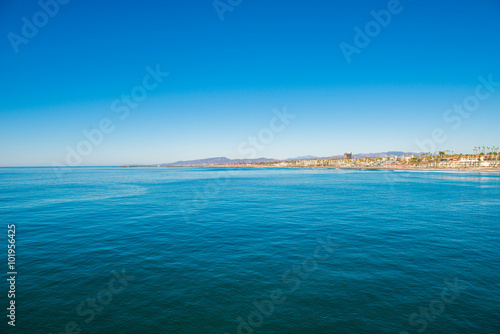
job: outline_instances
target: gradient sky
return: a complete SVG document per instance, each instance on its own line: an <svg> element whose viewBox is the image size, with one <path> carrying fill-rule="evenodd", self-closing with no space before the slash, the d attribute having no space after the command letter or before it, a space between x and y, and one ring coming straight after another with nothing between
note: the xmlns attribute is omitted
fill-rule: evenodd
<svg viewBox="0 0 500 334"><path fill-rule="evenodd" d="M373 18L370 12L386 9L391 1L294 1L244 0L219 17L212 0L152 1L71 1L61 4L53 17L39 13L43 8L35 1L4 0L0 4L0 93L0 166L50 166L55 162L65 166L70 150L82 149L81 161L71 160L76 165L108 165L160 163L218 156L249 159L248 136L266 135L276 109L296 115L274 138L259 143L258 157L287 158L305 155L328 156L346 152L423 151L416 142L431 139L434 129L441 129L445 140L433 141L436 149L470 153L475 145L500 146L500 84L465 118L451 122L443 118L449 108L475 94L479 76L500 82L500 1L433 0L401 0L399 14L392 14L391 21L370 39L370 43L353 55L349 64L338 45L343 42L354 45L355 27L363 29ZM170 74L122 119L112 108L113 102L142 85L148 66ZM84 152L86 138L82 131L94 129L105 119L111 120L113 128ZM38 32L13 46L12 36L23 38L23 25L36 19L39 24Z"/></svg>

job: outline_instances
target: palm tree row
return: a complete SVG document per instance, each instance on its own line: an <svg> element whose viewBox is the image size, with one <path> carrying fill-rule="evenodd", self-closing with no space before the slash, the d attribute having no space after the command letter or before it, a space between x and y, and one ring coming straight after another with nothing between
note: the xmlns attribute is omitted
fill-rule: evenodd
<svg viewBox="0 0 500 334"><path fill-rule="evenodd" d="M494 155L498 154L499 150L499 147L494 146L490 147L486 146L475 146L473 150L474 154L496 154Z"/></svg>

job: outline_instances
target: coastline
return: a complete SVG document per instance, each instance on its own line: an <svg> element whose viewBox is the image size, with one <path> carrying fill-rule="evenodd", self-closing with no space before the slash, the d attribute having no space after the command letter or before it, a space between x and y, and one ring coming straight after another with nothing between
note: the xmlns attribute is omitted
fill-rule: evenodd
<svg viewBox="0 0 500 334"><path fill-rule="evenodd" d="M378 170L409 171L454 171L477 172L500 172L500 168L483 167L471 168L429 168L409 167L405 168L399 167L367 167L363 166L357 167L343 167L321 166L232 166L222 165L220 166L176 166L179 167L195 167L218 168L281 168L304 169L341 169L364 170Z"/></svg>
<svg viewBox="0 0 500 334"><path fill-rule="evenodd" d="M168 166L147 165L149 166L120 166L120 168L142 168L146 167L151 168L276 168L299 169L337 169L360 170L378 170L401 171L423 171L444 172L448 171L463 172L493 172L500 173L500 168L485 167L463 168L449 167L451 168L438 168L416 167L369 167L365 166L353 167L329 166L273 166L251 165L190 165Z"/></svg>

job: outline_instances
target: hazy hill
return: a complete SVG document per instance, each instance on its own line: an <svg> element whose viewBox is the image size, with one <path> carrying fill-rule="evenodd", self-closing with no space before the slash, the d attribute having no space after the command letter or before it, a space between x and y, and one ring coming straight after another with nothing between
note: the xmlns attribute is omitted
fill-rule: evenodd
<svg viewBox="0 0 500 334"><path fill-rule="evenodd" d="M213 157L215 158L210 158L194 160L183 161L179 161L171 163L165 163L160 166L178 166L199 165L209 165L218 164L241 163L250 163L269 162L276 161L276 159L259 158L255 159L229 159L225 157Z"/></svg>

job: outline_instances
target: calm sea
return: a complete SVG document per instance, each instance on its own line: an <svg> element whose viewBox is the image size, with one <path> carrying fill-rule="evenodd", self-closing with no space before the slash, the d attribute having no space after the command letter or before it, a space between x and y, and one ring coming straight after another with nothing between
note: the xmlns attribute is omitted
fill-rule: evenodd
<svg viewBox="0 0 500 334"><path fill-rule="evenodd" d="M0 168L0 213L4 235L3 278L7 277L7 224L16 225L16 327L7 326L8 283L2 284L2 333L244 333L500 333L500 174L489 173L278 169L142 168L75 168L58 175L50 168Z"/></svg>

